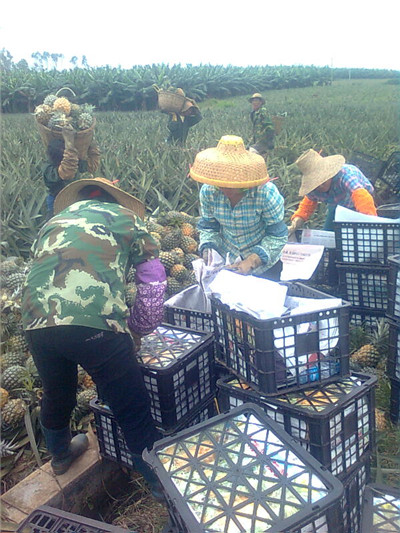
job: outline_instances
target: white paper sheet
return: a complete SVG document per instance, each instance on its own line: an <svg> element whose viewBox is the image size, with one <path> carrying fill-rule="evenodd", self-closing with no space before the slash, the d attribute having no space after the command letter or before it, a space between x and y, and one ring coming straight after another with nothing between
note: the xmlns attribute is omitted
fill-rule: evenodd
<svg viewBox="0 0 400 533"><path fill-rule="evenodd" d="M335 209L335 222L362 222L385 223L400 223L400 218L396 219L389 218L383 217L377 217L372 215L368 215L351 210L339 205Z"/></svg>
<svg viewBox="0 0 400 533"><path fill-rule="evenodd" d="M281 259L283 266L280 278L282 281L297 280L299 279L306 280L310 279L321 259L324 250L324 246L318 245L313 245L289 243L284 246L282 253Z"/></svg>
<svg viewBox="0 0 400 533"><path fill-rule="evenodd" d="M304 244L321 245L327 248L335 248L336 244L335 243L335 235L334 231L319 230L311 229L303 229L301 235L301 243Z"/></svg>

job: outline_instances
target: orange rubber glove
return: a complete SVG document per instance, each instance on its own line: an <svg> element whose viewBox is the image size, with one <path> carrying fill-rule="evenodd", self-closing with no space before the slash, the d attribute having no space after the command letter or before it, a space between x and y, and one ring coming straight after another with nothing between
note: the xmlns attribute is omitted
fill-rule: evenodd
<svg viewBox="0 0 400 533"><path fill-rule="evenodd" d="M316 209L318 204L318 202L313 200L311 200L306 196L305 196L300 203L298 208L292 216L291 219L292 220L297 217L299 217L306 221L309 219Z"/></svg>
<svg viewBox="0 0 400 533"><path fill-rule="evenodd" d="M262 264L261 258L256 254L251 254L245 259L237 263L230 265L226 267L228 269L244 275L248 275L252 273L252 271Z"/></svg>
<svg viewBox="0 0 400 533"><path fill-rule="evenodd" d="M354 190L351 196L356 210L356 211L365 214L377 216L377 212L372 195L364 188Z"/></svg>

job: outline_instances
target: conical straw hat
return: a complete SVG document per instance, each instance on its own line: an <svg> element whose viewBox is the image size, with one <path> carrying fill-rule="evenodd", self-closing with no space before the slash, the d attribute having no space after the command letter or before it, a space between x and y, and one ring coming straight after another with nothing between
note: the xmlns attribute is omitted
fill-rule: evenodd
<svg viewBox="0 0 400 533"><path fill-rule="evenodd" d="M209 148L198 153L190 170L189 174L194 180L219 187L232 188L249 188L258 186L267 182L269 178L265 161L262 156L246 151L242 138L237 136L230 135L222 136L218 143L217 147Z"/></svg>
<svg viewBox="0 0 400 533"><path fill-rule="evenodd" d="M345 163L345 158L341 155L336 155L323 157L317 152L312 149L309 149L300 156L295 162L302 174L302 182L299 191L299 195L302 196L306 195L312 191L317 187L336 175Z"/></svg>
<svg viewBox="0 0 400 533"><path fill-rule="evenodd" d="M54 207L54 213L57 214L64 209L79 200L79 193L85 186L95 186L103 190L112 196L121 206L125 207L141 218L144 218L145 210L144 204L139 200L133 196L117 187L110 181L104 178L99 177L97 178L83 178L73 182L64 187L55 198Z"/></svg>

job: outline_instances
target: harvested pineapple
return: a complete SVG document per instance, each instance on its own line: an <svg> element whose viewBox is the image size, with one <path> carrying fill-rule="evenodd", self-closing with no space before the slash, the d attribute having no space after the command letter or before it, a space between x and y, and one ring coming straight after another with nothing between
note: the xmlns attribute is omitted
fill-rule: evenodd
<svg viewBox="0 0 400 533"><path fill-rule="evenodd" d="M362 367L369 367L374 368L380 365L384 365L386 359L388 348L388 343L389 327L387 321L383 318L376 321L377 325L370 333L366 331L364 336L365 344L363 345L351 354L351 362Z"/></svg>

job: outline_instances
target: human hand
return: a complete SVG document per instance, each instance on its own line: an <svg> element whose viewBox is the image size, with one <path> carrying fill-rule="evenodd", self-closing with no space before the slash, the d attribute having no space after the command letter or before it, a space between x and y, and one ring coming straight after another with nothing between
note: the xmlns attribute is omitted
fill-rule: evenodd
<svg viewBox="0 0 400 533"><path fill-rule="evenodd" d="M241 261L228 266L225 268L231 270L243 275L247 275L251 274L253 270L260 266L262 263L261 258L257 254L253 253L245 259Z"/></svg>
<svg viewBox="0 0 400 533"><path fill-rule="evenodd" d="M291 224L288 228L288 237L291 237L295 232L297 230L301 228L305 222L303 218L299 217L294 217L291 222Z"/></svg>
<svg viewBox="0 0 400 533"><path fill-rule="evenodd" d="M74 143L76 131L71 125L67 125L62 128L61 133L66 144L74 145Z"/></svg>
<svg viewBox="0 0 400 533"><path fill-rule="evenodd" d="M134 343L134 352L137 353L140 351L141 347L141 342L142 336L138 333L131 331L131 335Z"/></svg>

